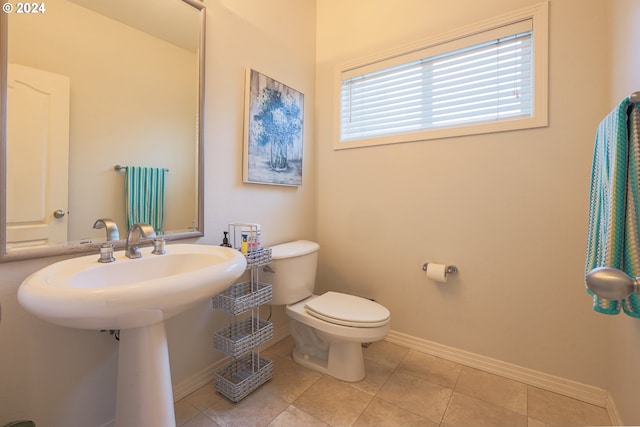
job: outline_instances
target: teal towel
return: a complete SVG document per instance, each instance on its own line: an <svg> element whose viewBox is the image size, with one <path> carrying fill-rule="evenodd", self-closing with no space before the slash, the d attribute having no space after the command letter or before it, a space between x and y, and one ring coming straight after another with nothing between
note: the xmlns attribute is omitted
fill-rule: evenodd
<svg viewBox="0 0 640 427"><path fill-rule="evenodd" d="M618 268L633 277L640 276L640 245L638 233L640 222L640 116L637 106L625 99L600 123L596 136L592 169L590 196L589 227L585 271L589 272L593 268L604 266ZM634 294L621 301L610 300L596 296L587 289L593 297L593 309L598 312L608 314L619 314L621 306L629 316L640 318L640 297Z"/></svg>
<svg viewBox="0 0 640 427"><path fill-rule="evenodd" d="M158 234L162 231L164 216L165 188L165 168L140 167L128 166L126 170L125 189L127 220L128 230L134 223L147 223L151 225Z"/></svg>

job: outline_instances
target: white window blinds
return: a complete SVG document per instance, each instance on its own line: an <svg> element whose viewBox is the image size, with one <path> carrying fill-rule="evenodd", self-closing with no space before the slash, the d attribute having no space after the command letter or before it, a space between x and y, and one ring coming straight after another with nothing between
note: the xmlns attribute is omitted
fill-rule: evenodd
<svg viewBox="0 0 640 427"><path fill-rule="evenodd" d="M532 23L529 19L484 32L406 53L341 72L340 133L341 141L392 135L438 128L459 126L533 116L533 72Z"/></svg>

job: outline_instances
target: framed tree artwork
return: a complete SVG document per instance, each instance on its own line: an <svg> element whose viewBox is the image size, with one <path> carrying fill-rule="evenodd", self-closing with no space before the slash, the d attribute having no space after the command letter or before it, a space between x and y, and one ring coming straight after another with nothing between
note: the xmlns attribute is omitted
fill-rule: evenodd
<svg viewBox="0 0 640 427"><path fill-rule="evenodd" d="M283 84L252 69L247 69L245 95L244 146L243 179L245 183L254 183L293 186L300 186L302 182L303 137L304 97L302 93Z"/></svg>

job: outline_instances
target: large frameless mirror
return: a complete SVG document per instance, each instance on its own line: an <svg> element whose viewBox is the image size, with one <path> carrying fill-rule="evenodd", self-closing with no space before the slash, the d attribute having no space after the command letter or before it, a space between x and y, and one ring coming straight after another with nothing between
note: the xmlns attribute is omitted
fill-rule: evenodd
<svg viewBox="0 0 640 427"><path fill-rule="evenodd" d="M125 189L129 171L142 167L164 171L162 225L157 231L169 240L203 236L203 147L204 49L205 13L203 4L195 0L56 0L24 13L15 10L0 15L0 262L96 250L106 239L106 231L92 228L97 218L111 218L116 222L122 239L126 239L133 196ZM114 243L117 249L125 244L123 240ZM135 202L144 207L145 200Z"/></svg>

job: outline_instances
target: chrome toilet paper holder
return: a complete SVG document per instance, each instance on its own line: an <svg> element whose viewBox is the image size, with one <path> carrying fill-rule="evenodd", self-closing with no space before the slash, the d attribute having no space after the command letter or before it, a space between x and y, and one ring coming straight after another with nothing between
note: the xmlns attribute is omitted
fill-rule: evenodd
<svg viewBox="0 0 640 427"><path fill-rule="evenodd" d="M446 265L445 270L447 275L454 274L455 274L458 272L458 268L454 265ZM422 266L422 270L426 272L429 262L425 262Z"/></svg>

